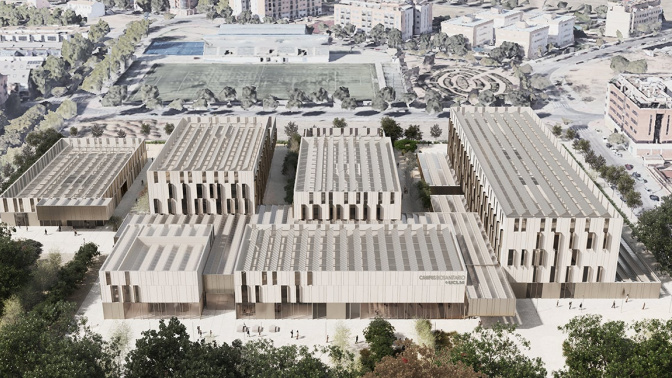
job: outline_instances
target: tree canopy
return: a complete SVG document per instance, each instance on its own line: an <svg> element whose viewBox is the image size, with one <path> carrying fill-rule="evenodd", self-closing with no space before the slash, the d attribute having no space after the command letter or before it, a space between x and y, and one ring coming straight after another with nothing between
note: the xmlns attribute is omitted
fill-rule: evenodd
<svg viewBox="0 0 672 378"><path fill-rule="evenodd" d="M672 232L672 196L668 196L663 198L660 205L650 210L644 211L640 216L635 231L638 239L654 254L663 271L672 272Z"/></svg>
<svg viewBox="0 0 672 378"><path fill-rule="evenodd" d="M386 116L381 119L381 127L387 137L391 137L392 143L403 136L404 129L397 123L397 121L390 117Z"/></svg>

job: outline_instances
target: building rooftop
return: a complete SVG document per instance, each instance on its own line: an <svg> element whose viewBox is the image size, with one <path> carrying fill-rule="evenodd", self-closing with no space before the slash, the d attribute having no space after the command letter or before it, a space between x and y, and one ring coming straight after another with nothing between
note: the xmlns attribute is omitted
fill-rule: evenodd
<svg viewBox="0 0 672 378"><path fill-rule="evenodd" d="M530 24L525 21L519 21L513 24L497 29L498 30L517 31L521 31L530 33L535 31L549 28L549 26L544 24Z"/></svg>
<svg viewBox="0 0 672 378"><path fill-rule="evenodd" d="M457 212L467 212L462 195L431 195L430 197L432 208L434 212L446 213Z"/></svg>
<svg viewBox="0 0 672 378"><path fill-rule="evenodd" d="M245 230L245 226L249 220L249 216L241 215L172 215L150 214L132 214L127 216L115 236L117 246L123 237L127 227L147 226L158 227L164 226L179 227L187 227L204 226L210 227L212 231L211 242L212 247L208 255L203 274L233 274L237 250Z"/></svg>
<svg viewBox="0 0 672 378"><path fill-rule="evenodd" d="M489 23L493 23L493 20L491 19L478 18L478 17L470 15L461 16L456 18L452 18L448 20L441 22L447 24L456 25L468 27L473 27Z"/></svg>
<svg viewBox="0 0 672 378"><path fill-rule="evenodd" d="M273 122L270 117L252 117L248 118L238 117L190 117L182 119L175 128L162 150L150 167L149 171L251 171L255 168L258 158L262 151L262 143L266 134L272 126Z"/></svg>
<svg viewBox="0 0 672 378"><path fill-rule="evenodd" d="M231 34L218 34L202 36L205 43L205 48L212 47L229 47L233 48L240 47L248 47L252 48L261 45L272 45L280 51L284 45L291 50L288 51L294 52L295 48L307 48L328 45L329 39L327 35L286 34L261 35L259 34L245 35L243 39L241 35Z"/></svg>
<svg viewBox="0 0 672 378"><path fill-rule="evenodd" d="M307 30L306 25L300 24L228 24L224 23L220 25L218 33L220 35L260 35L264 36L273 35L307 35Z"/></svg>
<svg viewBox="0 0 672 378"><path fill-rule="evenodd" d="M210 225L149 225L133 224L126 228L100 270L109 271L173 272L199 271L208 255L210 247L209 243L214 228Z"/></svg>
<svg viewBox="0 0 672 378"><path fill-rule="evenodd" d="M579 175L577 171L561 153L559 144L549 139L549 132L530 108L484 108L463 107L451 113L451 120L459 125L458 134L462 140L467 139L473 152L472 159L478 163L503 211L508 216L517 217L591 217L595 216L608 217L610 213Z"/></svg>
<svg viewBox="0 0 672 378"><path fill-rule="evenodd" d="M65 138L60 140L11 186L0 197L17 198L64 198L68 199L99 198L104 194L118 173L130 158L133 153L142 144L143 140L136 138Z"/></svg>
<svg viewBox="0 0 672 378"><path fill-rule="evenodd" d="M531 17L526 20L532 24L558 24L567 21L571 20L575 20L577 18L571 14L561 15L553 13L542 13Z"/></svg>
<svg viewBox="0 0 672 378"><path fill-rule="evenodd" d="M67 34L82 33L88 33L90 27L86 27L77 25L49 26L23 26L10 26L0 27L0 34L13 34L11 35L20 34L52 34L50 33L58 34L69 33Z"/></svg>
<svg viewBox="0 0 672 378"><path fill-rule="evenodd" d="M463 271L465 267L459 250L460 246L453 230L448 224L374 224L312 223L310 224L276 224L260 225L252 224L247 227L236 266L237 271L448 271Z"/></svg>
<svg viewBox="0 0 672 378"><path fill-rule="evenodd" d="M668 75L630 75L622 74L617 77L614 82L626 96L637 103L641 107L672 108L672 76Z"/></svg>
<svg viewBox="0 0 672 378"><path fill-rule="evenodd" d="M522 16L523 11L517 10L511 10L505 9L501 7L492 7L490 9L475 13L474 16L476 18L485 19L489 19L510 17L516 15Z"/></svg>
<svg viewBox="0 0 672 378"><path fill-rule="evenodd" d="M428 152L419 152L417 155L422 177L427 184L431 187L438 186L458 186L453 175L452 170L449 165L447 155L446 153Z"/></svg>
<svg viewBox="0 0 672 378"><path fill-rule="evenodd" d="M340 130L343 134L337 135L303 136L301 143L295 188L296 192L388 192L401 190L391 142L389 138L374 134L360 135L358 129L345 128Z"/></svg>

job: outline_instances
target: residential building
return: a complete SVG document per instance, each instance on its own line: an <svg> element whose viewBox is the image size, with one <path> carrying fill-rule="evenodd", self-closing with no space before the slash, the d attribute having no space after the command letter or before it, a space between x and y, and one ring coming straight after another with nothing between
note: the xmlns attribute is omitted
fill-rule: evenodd
<svg viewBox="0 0 672 378"><path fill-rule="evenodd" d="M401 219L401 189L391 141L378 128L345 128L318 128L306 129L301 141L294 193L294 213L298 220L382 220Z"/></svg>
<svg viewBox="0 0 672 378"><path fill-rule="evenodd" d="M162 214L254 214L256 208L262 201L270 169L271 161L277 136L275 120L271 118L211 117L189 117L181 120L175 128L162 150L148 170L148 191L150 203L150 212Z"/></svg>
<svg viewBox="0 0 672 378"><path fill-rule="evenodd" d="M542 56L547 52L549 25L530 25L524 21L520 21L516 23L505 27L495 28L495 34L496 46L500 46L504 41L516 43L523 47L525 53L525 57L529 59L537 58Z"/></svg>
<svg viewBox="0 0 672 378"><path fill-rule="evenodd" d="M196 7L199 1L195 0L170 0L169 3L170 9L170 13L182 16L191 15L196 14Z"/></svg>
<svg viewBox="0 0 672 378"><path fill-rule="evenodd" d="M304 17L318 16L322 14L322 0L299 0L295 1L291 0L235 0L232 7L234 15L238 15L244 11L251 11L252 14L257 15L262 21L266 17L271 17L275 19L294 19Z"/></svg>
<svg viewBox="0 0 672 378"><path fill-rule="evenodd" d="M494 24L493 23L494 28L500 28L515 24L516 23L523 20L523 16L524 12L517 10L508 10L501 7L494 7L474 14L474 18L478 19L487 20L493 20Z"/></svg>
<svg viewBox="0 0 672 378"><path fill-rule="evenodd" d="M372 1L360 0L345 0L334 5L334 23L343 26L350 24L367 33L378 24L382 24L386 28L401 30L402 40L408 40L414 35L432 33L432 4L425 1L415 2L411 1L383 0Z"/></svg>
<svg viewBox="0 0 672 378"><path fill-rule="evenodd" d="M566 47L574 44L574 26L576 17L572 15L559 15L551 13L544 13L526 20L529 25L548 26L548 43L560 48Z"/></svg>
<svg viewBox="0 0 672 378"><path fill-rule="evenodd" d="M105 9L105 5L101 2L97 1L77 0L72 0L67 2L67 9L71 9L78 15L85 19L90 20L104 16L106 12Z"/></svg>
<svg viewBox="0 0 672 378"><path fill-rule="evenodd" d="M9 95L8 80L8 76L0 73L0 106L3 105L6 101Z"/></svg>
<svg viewBox="0 0 672 378"><path fill-rule="evenodd" d="M0 72L4 72L7 76L7 81L8 91L11 92L15 91L23 95L28 96L29 94L29 78L30 70L41 66L45 60L47 56L0 56Z"/></svg>
<svg viewBox="0 0 672 378"><path fill-rule="evenodd" d="M660 155L667 160L672 159L672 133L670 129L672 114L672 76L644 75L628 75L622 74L609 83L606 96L605 122L609 126L613 127L615 132L623 132L629 140L628 149L634 154L639 156Z"/></svg>
<svg viewBox="0 0 672 378"><path fill-rule="evenodd" d="M63 41L68 40L78 33L87 38L89 27L71 26L12 26L0 28L0 56L16 57L23 56L46 56L51 55L60 56Z"/></svg>
<svg viewBox="0 0 672 378"><path fill-rule="evenodd" d="M662 15L663 9L660 0L622 0L620 1L609 1L605 28L605 36L612 37L618 37L620 32L622 38L628 38L650 27L660 27L662 24Z"/></svg>
<svg viewBox="0 0 672 378"><path fill-rule="evenodd" d="M33 6L39 9L44 8L49 8L50 6L50 4L48 0L26 0L26 4L29 5Z"/></svg>
<svg viewBox="0 0 672 378"><path fill-rule="evenodd" d="M577 164L560 145L530 108L479 108L463 107L451 113L448 151L449 161L464 192L467 208L479 214L488 239L492 245L498 261L505 270L518 297L572 297L580 287L575 283L613 283L616 279L623 219ZM613 294L603 285L601 290L597 290L590 296ZM612 292L621 289L611 285Z"/></svg>
<svg viewBox="0 0 672 378"><path fill-rule="evenodd" d="M472 16L461 16L441 22L441 31L449 36L462 35L467 39L471 47L477 47L494 43L494 19L478 19Z"/></svg>
<svg viewBox="0 0 672 378"><path fill-rule="evenodd" d="M301 24L259 24L255 25L221 24L218 34L203 37L205 42L203 55L205 59L235 63L329 63L329 39L327 35L308 34L306 26Z"/></svg>
<svg viewBox="0 0 672 378"><path fill-rule="evenodd" d="M0 196L0 217L3 222L13 226L71 226L79 228L95 227L105 224L113 214L115 208L144 166L147 159L144 140L135 138L65 138L60 140L39 159Z"/></svg>

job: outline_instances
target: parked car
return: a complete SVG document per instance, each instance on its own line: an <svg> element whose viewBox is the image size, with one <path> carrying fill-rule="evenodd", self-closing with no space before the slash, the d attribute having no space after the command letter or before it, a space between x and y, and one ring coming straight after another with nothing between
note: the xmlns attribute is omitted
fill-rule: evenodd
<svg viewBox="0 0 672 378"><path fill-rule="evenodd" d="M654 201L659 201L660 199L657 195L653 195L653 194L649 196L650 199Z"/></svg>
<svg viewBox="0 0 672 378"><path fill-rule="evenodd" d="M625 164L625 168L628 170L632 170L634 167L633 165L629 164Z"/></svg>
<svg viewBox="0 0 672 378"><path fill-rule="evenodd" d="M606 143L606 147L609 148L613 147L612 146L612 144L608 143Z"/></svg>
<svg viewBox="0 0 672 378"><path fill-rule="evenodd" d="M636 172L634 172L633 171L632 176L636 178L640 178L641 176L642 175Z"/></svg>

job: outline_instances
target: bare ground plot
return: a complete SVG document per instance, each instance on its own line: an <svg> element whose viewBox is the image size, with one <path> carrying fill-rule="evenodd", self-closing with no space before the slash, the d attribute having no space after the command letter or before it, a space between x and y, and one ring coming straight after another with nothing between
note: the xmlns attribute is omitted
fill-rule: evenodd
<svg viewBox="0 0 672 378"><path fill-rule="evenodd" d="M349 88L351 96L359 100L371 99L377 86L376 71L374 64L246 64L234 64L215 63L211 64L155 64L143 79L143 83L157 86L163 102L180 98L186 101L193 100L199 89L208 88L218 96L226 86L234 87L240 96L243 86L257 86L257 98L261 99L270 94L279 99L287 99L289 91L296 88L308 93L324 88L331 94L341 85ZM135 92L130 96L131 100L140 101L139 93Z"/></svg>

